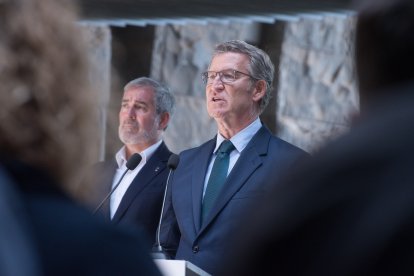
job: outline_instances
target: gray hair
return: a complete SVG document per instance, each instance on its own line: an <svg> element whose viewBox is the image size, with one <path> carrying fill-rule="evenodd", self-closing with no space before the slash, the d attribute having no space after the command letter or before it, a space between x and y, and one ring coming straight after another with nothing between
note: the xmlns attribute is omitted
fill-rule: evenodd
<svg viewBox="0 0 414 276"><path fill-rule="evenodd" d="M141 77L131 81L124 86L124 91L137 87L148 86L153 88L155 93L155 99L156 111L157 115L161 115L163 113L169 113L171 117L175 110L175 99L169 88L161 83L151 78L145 77Z"/></svg>
<svg viewBox="0 0 414 276"><path fill-rule="evenodd" d="M271 96L271 92L273 88L274 66L268 55L262 50L241 40L232 40L216 45L213 56L224 53L229 52L239 53L244 54L248 56L250 60L250 68L248 68L249 73L253 78L266 81L266 90L265 95L262 99L260 103L259 110L261 114L268 104L270 100Z"/></svg>

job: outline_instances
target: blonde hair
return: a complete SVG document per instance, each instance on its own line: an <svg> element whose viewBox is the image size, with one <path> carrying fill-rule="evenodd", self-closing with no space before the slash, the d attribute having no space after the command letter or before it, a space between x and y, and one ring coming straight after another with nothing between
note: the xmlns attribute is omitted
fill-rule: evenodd
<svg viewBox="0 0 414 276"><path fill-rule="evenodd" d="M95 158L97 149L94 140L96 121L96 112L92 104L95 95L89 84L86 50L79 36L80 29L76 25L76 11L70 1L52 0L0 0L0 156L8 158L12 158L43 169L52 175L67 190L72 190L82 174L82 169Z"/></svg>

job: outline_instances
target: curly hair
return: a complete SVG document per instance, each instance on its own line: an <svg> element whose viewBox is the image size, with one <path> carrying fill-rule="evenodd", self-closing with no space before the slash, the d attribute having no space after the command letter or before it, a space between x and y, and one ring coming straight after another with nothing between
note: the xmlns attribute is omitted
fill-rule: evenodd
<svg viewBox="0 0 414 276"><path fill-rule="evenodd" d="M86 48L79 36L80 30L76 23L76 9L69 1L53 0L1 0L0 6L0 156L16 159L43 169L51 175L69 191L82 174L81 168L96 158L97 148L94 138L96 134L96 109L91 105L94 98L93 89L89 84Z"/></svg>

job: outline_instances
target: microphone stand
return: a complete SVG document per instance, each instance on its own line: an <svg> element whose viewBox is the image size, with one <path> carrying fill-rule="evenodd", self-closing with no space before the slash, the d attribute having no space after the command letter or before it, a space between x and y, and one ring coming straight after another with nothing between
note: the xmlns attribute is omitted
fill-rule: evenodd
<svg viewBox="0 0 414 276"><path fill-rule="evenodd" d="M159 222L156 233L156 250L158 251L153 251L151 254L154 259L169 259L166 253L164 252L160 242L160 233L164 210L168 188L169 180L172 173L176 168L179 162L179 156L175 154L172 154L169 159L167 165L170 169L166 182L166 186L164 192L160 217Z"/></svg>
<svg viewBox="0 0 414 276"><path fill-rule="evenodd" d="M100 210L103 205L113 193L117 188L119 186L125 175L129 170L134 170L138 165L141 161L142 157L138 153L134 153L129 159L126 164L127 169L126 169L117 183L111 190L107 195L101 202L98 206L93 212L92 214L94 215Z"/></svg>

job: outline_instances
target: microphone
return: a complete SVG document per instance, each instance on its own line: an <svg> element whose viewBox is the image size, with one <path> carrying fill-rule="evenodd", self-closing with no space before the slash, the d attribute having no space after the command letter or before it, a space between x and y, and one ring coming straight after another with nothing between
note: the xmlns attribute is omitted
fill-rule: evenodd
<svg viewBox="0 0 414 276"><path fill-rule="evenodd" d="M142 158L142 157L140 154L136 153L134 153L129 159L126 164L127 169L126 169L117 183L102 201L94 211L93 214L94 215L100 210L103 205L113 193L117 188L120 184L125 175L129 170L133 170L137 167L140 162Z"/></svg>
<svg viewBox="0 0 414 276"><path fill-rule="evenodd" d="M167 178L166 185L164 192L164 194L161 211L159 222L156 233L156 249L157 251L152 253L152 257L155 259L167 259L166 255L163 251L163 249L160 242L160 228L161 228L164 209L166 198L168 187L170 176L172 172L173 171L177 168L179 161L179 157L178 155L173 153L170 156L167 163L167 167L169 168L169 173Z"/></svg>

